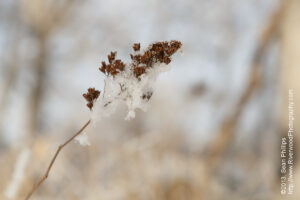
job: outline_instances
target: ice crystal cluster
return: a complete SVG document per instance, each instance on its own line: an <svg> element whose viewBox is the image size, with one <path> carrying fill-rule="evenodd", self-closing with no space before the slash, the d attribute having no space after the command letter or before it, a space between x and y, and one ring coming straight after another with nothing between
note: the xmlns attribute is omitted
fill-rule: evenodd
<svg viewBox="0 0 300 200"><path fill-rule="evenodd" d="M83 97L88 101L87 106L92 112L92 120L110 116L115 110L118 104L123 103L127 104L128 111L127 115L124 119L129 120L135 117L135 110L139 108L146 111L148 102L153 94L153 85L156 79L161 72L164 72L170 70L168 65L171 61L171 56L181 48L181 42L173 40L169 42L155 42L142 51L139 43L135 43L133 46L134 53L130 54L131 62L125 64L119 59L117 59L117 52L111 52L108 56L108 63L103 61L99 70L105 74L104 86L103 91L99 91L94 88L89 88L87 93L83 94Z"/></svg>

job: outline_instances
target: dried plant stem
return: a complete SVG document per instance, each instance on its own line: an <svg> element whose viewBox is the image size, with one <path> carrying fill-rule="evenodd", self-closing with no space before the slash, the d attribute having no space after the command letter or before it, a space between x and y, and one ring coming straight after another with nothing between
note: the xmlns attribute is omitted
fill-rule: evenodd
<svg viewBox="0 0 300 200"><path fill-rule="evenodd" d="M90 124L91 120L88 120L84 126L76 133L65 142L59 146L49 165L45 174L33 187L29 194L26 196L25 200L28 200L37 188L46 180L53 165L58 155L63 148L68 144L76 137L81 134L86 127Z"/></svg>

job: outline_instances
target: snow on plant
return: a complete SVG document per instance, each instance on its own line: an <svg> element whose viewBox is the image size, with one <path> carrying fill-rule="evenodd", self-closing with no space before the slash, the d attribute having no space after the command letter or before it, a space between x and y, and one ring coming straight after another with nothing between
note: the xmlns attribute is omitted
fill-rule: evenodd
<svg viewBox="0 0 300 200"><path fill-rule="evenodd" d="M171 56L181 47L181 43L178 41L173 41L169 42L157 42L151 45L143 51L140 50L140 44L136 42L133 46L134 52L131 56L131 63L125 64L119 59L116 59L117 52L111 52L108 56L108 63L103 61L102 66L98 69L106 75L105 84L101 98L99 100L100 91L96 90L93 88L89 88L87 93L83 95L88 102L87 106L93 111L92 119L96 119L99 117L107 117L114 111L119 102L125 102L128 108L128 113L125 119L129 120L135 117L135 110L138 108L145 111L147 108L147 104L153 93L153 84L160 73L170 70L168 65L171 61Z"/></svg>
<svg viewBox="0 0 300 200"><path fill-rule="evenodd" d="M88 136L86 132L81 133L83 134L78 135L75 139L76 143L77 142L82 146L90 146L90 142Z"/></svg>
<svg viewBox="0 0 300 200"><path fill-rule="evenodd" d="M171 56L179 50L182 46L181 42L174 40L170 41L156 42L150 45L145 49L141 51L140 43L135 43L133 46L134 53L130 54L131 62L125 64L120 59L116 59L117 52L111 52L108 56L108 64L104 60L101 64L100 71L105 74L104 87L102 92L93 88L89 88L87 92L83 96L87 102L87 106L92 112L91 119L76 133L65 142L59 146L44 176L35 184L30 192L25 199L29 199L32 194L47 177L60 151L74 139L84 146L89 145L89 142L86 133L81 134L86 127L93 121L94 122L104 117L109 117L115 110L118 104L122 102L126 104L128 109L127 115L124 119L129 120L135 117L135 109L141 109L146 111L148 103L153 93L153 84L160 73L170 70L168 65L171 61Z"/></svg>

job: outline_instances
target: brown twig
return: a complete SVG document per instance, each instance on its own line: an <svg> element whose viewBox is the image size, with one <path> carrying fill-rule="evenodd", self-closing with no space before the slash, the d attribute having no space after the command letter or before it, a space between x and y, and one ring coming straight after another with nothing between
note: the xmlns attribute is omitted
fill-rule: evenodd
<svg viewBox="0 0 300 200"><path fill-rule="evenodd" d="M61 150L75 138L82 133L85 128L90 124L91 120L88 120L84 126L75 134L71 137L65 142L59 146L49 165L45 174L33 187L29 194L26 196L25 200L29 200L29 199L35 190L46 180L53 165L57 157Z"/></svg>

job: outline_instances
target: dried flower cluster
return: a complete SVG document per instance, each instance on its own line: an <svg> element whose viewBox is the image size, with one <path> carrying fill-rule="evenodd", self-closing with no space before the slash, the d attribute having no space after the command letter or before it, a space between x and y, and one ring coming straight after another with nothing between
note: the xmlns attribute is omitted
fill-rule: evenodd
<svg viewBox="0 0 300 200"><path fill-rule="evenodd" d="M125 66L125 64L119 59L115 60L117 52L112 52L108 55L108 59L109 63L107 65L105 61L102 61L102 66L98 69L102 72L107 75L111 75L114 76L119 73L119 72L124 70Z"/></svg>
<svg viewBox="0 0 300 200"><path fill-rule="evenodd" d="M168 42L157 42L151 45L150 46L143 54L130 55L133 62L132 61L132 66L134 73L137 78L141 76L141 75L145 73L147 68L153 67L154 64L158 62L168 64L172 61L170 57L181 47L181 42L177 41L171 41L170 43ZM133 47L134 51L139 51L140 47L140 46L139 42L138 44L134 44Z"/></svg>
<svg viewBox="0 0 300 200"><path fill-rule="evenodd" d="M134 51L130 56L131 58L131 63L125 64L120 59L116 59L117 52L111 52L108 56L108 63L103 61L99 70L106 75L104 90L102 97L98 102L95 110L100 114L111 113L113 109L107 107L114 107L118 101L122 101L126 103L129 111L126 119L132 119L135 115L134 109L139 108L145 110L146 108L146 104L152 96L153 92L153 83L160 72L168 71L168 65L171 61L171 56L183 45L178 41L173 40L169 42L157 42L150 45L142 52L140 43L135 43L132 47ZM100 94L100 92L94 88L89 88L87 93L83 95L88 102L87 106L92 110L96 101Z"/></svg>
<svg viewBox="0 0 300 200"><path fill-rule="evenodd" d="M96 101L96 100L99 96L100 95L100 91L99 91L94 88L89 88L87 93L83 94L83 96L86 100L88 103L87 102L87 106L91 111L93 106L94 105L94 101Z"/></svg>

